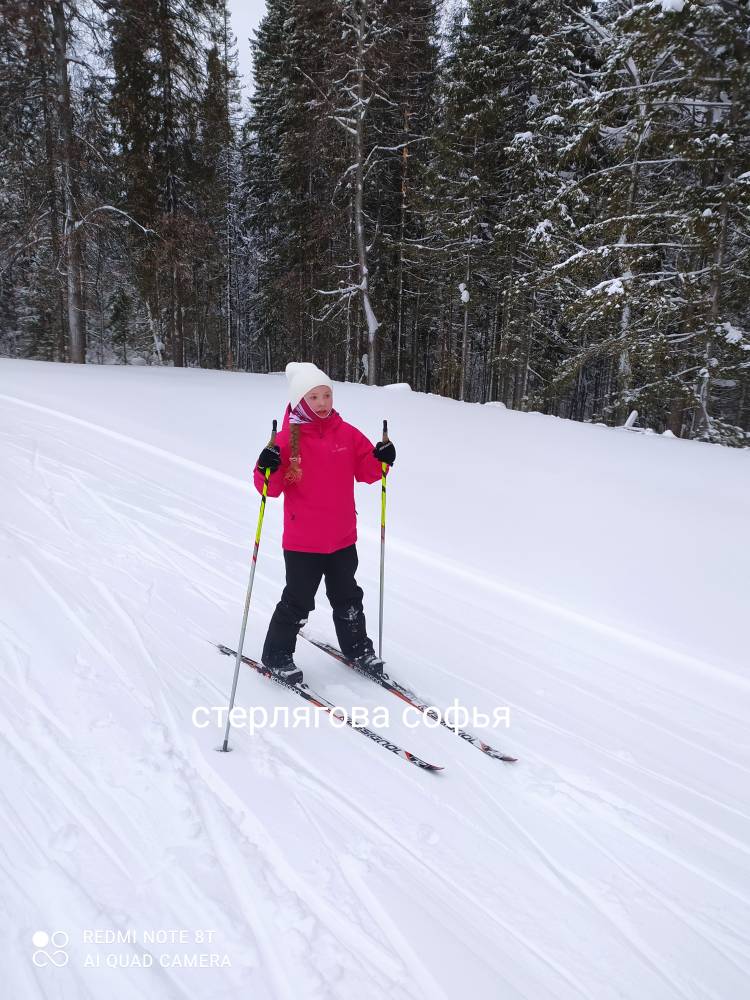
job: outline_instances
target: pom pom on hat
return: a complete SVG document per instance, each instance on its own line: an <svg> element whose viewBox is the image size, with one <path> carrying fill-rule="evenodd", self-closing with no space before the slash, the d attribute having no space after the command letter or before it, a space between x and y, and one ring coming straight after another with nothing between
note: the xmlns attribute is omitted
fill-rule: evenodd
<svg viewBox="0 0 750 1000"><path fill-rule="evenodd" d="M286 367L285 371L289 385L289 399L292 410L298 404L305 394L317 386L321 385L328 386L333 392L333 385L328 375L312 363L302 362L290 362Z"/></svg>

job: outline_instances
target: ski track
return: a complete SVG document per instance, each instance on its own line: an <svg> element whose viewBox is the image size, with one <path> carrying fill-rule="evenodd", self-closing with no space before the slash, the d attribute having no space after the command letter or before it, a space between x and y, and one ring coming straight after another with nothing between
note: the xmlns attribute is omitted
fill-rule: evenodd
<svg viewBox="0 0 750 1000"><path fill-rule="evenodd" d="M537 608L547 616L556 616L563 622L571 623L581 628L603 636L619 645L626 645L637 651L689 668L714 681L719 680L739 690L746 695L750 692L750 679L730 672L716 665L631 632L624 628L605 623L542 597L534 595L463 566L438 557L397 540L394 545L404 554L434 571L434 578L439 578L448 573L488 592L512 599L531 608Z"/></svg>
<svg viewBox="0 0 750 1000"><path fill-rule="evenodd" d="M87 776L78 769L72 768L67 760L61 761L60 772L56 772L54 765L42 766L44 744L38 740L27 750L28 730L25 741L6 718L4 725L9 728L11 739L3 738L7 755L11 757L11 751L25 766L25 771L47 789L49 800L58 798L70 817L83 829L126 879L132 879L132 871L121 859L130 853L130 849L118 829L109 824L99 812L93 817L88 816L90 800L81 802L76 801L76 792L80 798L85 788L93 800L92 789ZM96 825L101 824L106 828L101 832ZM115 844L118 850L113 850Z"/></svg>
<svg viewBox="0 0 750 1000"><path fill-rule="evenodd" d="M554 874L566 887L572 895L580 895L600 917L612 926L643 960L644 964L678 996L682 997L691 996L689 985L664 972L659 954L644 941L642 936L634 933L616 913L603 905L587 882L553 859L541 844L515 821L511 813L503 807L499 799L485 790L485 794L489 796L498 808L504 812L506 821L524 838ZM586 834L585 838L592 846L593 850L603 855L616 867L625 873L630 880L685 922L684 914L670 904L665 895L652 889L641 879L637 877L631 867L621 865L603 843ZM565 822L576 830L579 835L583 836L582 828L563 814L558 813L555 820ZM475 776L468 776L476 783ZM701 925L701 930L705 931L705 925Z"/></svg>
<svg viewBox="0 0 750 1000"><path fill-rule="evenodd" d="M339 795L292 746L272 734L263 736L282 778L311 798L292 794L336 870L376 925L380 941L339 914L275 845L272 832L227 781L188 728L174 714L174 700L193 704L198 683L226 696L225 688L195 665L156 659L133 612L99 573L95 559L80 565L88 543L61 503L66 483L100 511L116 534L106 540L107 549L137 552L144 566L172 573L186 588L224 614L232 611L250 558L237 519L59 434L60 425L43 426L45 448L56 438L61 453L81 455L113 473L106 485L81 462L67 464L43 453L38 433L0 434L19 476L29 467L45 488L34 492L14 482L17 493L65 542L6 524L1 530L21 548L19 560L46 599L125 692L150 726L152 752L178 779L168 794L189 803L183 821L186 831L197 825L221 871L222 882L257 947L275 997L297 1000L299 991L287 973L288 956L233 874L251 868L248 885L263 886L266 894L308 938L333 934L345 972L379 982L379 989L412 998L448 995L368 884L360 861L348 851L342 855L310 808L314 800L352 825L379 850L395 851L404 866L462 901L464 912L478 914L550 972L564 990L553 995L599 999L558 957L499 914L497 901L490 905L471 893L447 870L436 867L364 807ZM537 747L532 733L514 740L527 776L511 775L446 733L439 745L452 773L474 788L484 815L481 822L468 815L460 797L455 805L424 781L425 776L383 760L377 748L349 748L380 769L390 763L394 778L473 835L515 854L518 863L589 910L593 922L604 924L661 989L641 996L703 997L727 1000L704 980L699 984L665 967L660 954L595 889L517 818L512 804L492 789L532 792L537 780L567 794L567 807L551 809L549 819L566 827L666 915L707 944L725 964L747 979L750 952L738 926L698 916L621 858L580 820L590 817L612 825L609 809L621 817L613 832L684 869L746 907L749 897L642 828L659 822L635 802L648 803L739 853L750 853L747 843L668 798L676 790L744 821L746 812L656 769L644 765L506 698L517 717L616 764L616 770L599 766L617 784L619 796L579 785ZM3 754L40 786L78 834L89 840L125 881L142 882L145 864L159 877L165 865L135 854L140 828L96 770L85 770L66 749L74 743L74 732L29 683L33 648L0 620L0 661L17 702L0 709ZM614 710L667 740L748 775L750 768L708 746L697 747L684 735L580 681L588 664L605 665L609 681L627 679L623 667L563 642L565 665L556 670L549 655L532 658L522 645L504 639L519 666L599 705L604 715ZM745 690L749 685L720 668L522 592L391 540L392 549L441 574L478 589L535 606L583 628ZM51 417L245 494L250 484L120 433L50 408L0 393L0 400L34 416ZM99 640L88 616L56 584L52 564L83 576L129 652L148 668L147 696L131 679L129 668ZM404 657L439 674L447 687L472 687L490 702L500 697L496 690L403 646ZM194 881L174 883L199 927L217 905ZM21 840L38 854L47 852L18 804L2 798ZM94 925L106 909L58 864L57 870ZM453 622L433 613L412 593L398 587L393 592L434 627L455 629ZM175 538L219 545L227 556L219 565ZM17 901L25 893L5 850L0 868ZM472 639L497 660L498 638L478 628ZM154 510L111 492L113 482L155 503ZM188 996L174 976L153 967L172 995ZM693 699L652 681L649 686L663 698ZM662 797L635 781L635 775L647 776L664 789ZM493 834L498 825L515 836L512 847ZM310 997L325 988L309 968ZM174 926L185 925L184 909L173 906ZM528 630L549 651L552 641L541 631ZM269 550L264 559L278 571L281 556ZM117 571L143 586L143 580L120 565ZM255 578L273 584L279 575L258 572ZM78 996L93 995L79 976ZM569 674L567 664L581 659L579 672ZM234 738L250 747L251 737L235 732ZM128 925L111 911L111 926ZM249 536L250 513L242 529ZM741 720L724 711L732 725Z"/></svg>
<svg viewBox="0 0 750 1000"><path fill-rule="evenodd" d="M108 663L114 673L130 696L146 710L153 710L153 702L148 698L144 698L137 686L133 684L125 667L109 651L106 646L102 644L91 629L83 620L81 613L75 610L62 595L36 566L29 557L25 556L21 560L38 582L40 586L58 606L64 615L103 662Z"/></svg>
<svg viewBox="0 0 750 1000"><path fill-rule="evenodd" d="M338 802L340 808L344 807L368 830L376 830L382 839L386 840L391 849L396 848L402 853L406 854L412 863L424 869L430 879L442 884L447 884L453 892L464 897L472 908L481 910L486 918L496 924L503 935L514 939L555 971L567 983L582 992L582 987L561 964L540 952L531 942L523 938L513 927L471 896L459 885L429 863L370 815L363 813L352 801L342 802L308 764L304 757L295 756L282 747L294 760L295 768L305 770L307 783L313 782L319 792ZM444 809L448 808L437 795L431 793L426 786L418 785L418 792L424 797L430 797ZM570 884L560 877L560 870L553 864L552 869L568 889ZM490 840L496 840L486 831L476 831ZM484 790L484 785L475 778L478 787ZM466 773L471 773L471 769L461 764ZM466 823L466 818L458 814L458 818ZM574 995L591 995L580 992ZM499 844L507 850L507 844ZM582 893L573 893L579 897Z"/></svg>
<svg viewBox="0 0 750 1000"><path fill-rule="evenodd" d="M530 662L528 652L519 647L515 648L517 666L532 669L591 698L599 700L609 708L616 707L617 711L638 719L639 724L646 724L660 729L671 738L685 742L693 751L696 746L680 734L665 726L660 726L652 720L636 715L622 705L621 701L615 701L604 694L598 694L593 689L596 679L586 687L582 687L575 679L567 676L565 661L572 653L575 657L581 656L574 648L556 639L554 643L567 653L568 657L562 657L553 664L545 664L539 656ZM425 618L442 627L461 634L460 626L453 620L447 620L430 612L426 603L415 596L413 592L399 588L399 602L407 603ZM472 629L472 641L488 649L487 663L500 660L497 650L498 645L513 647L505 636L498 636L478 626ZM750 767L744 768L735 760L730 759L702 745L700 751L712 754L724 763L745 770L750 776ZM678 696L683 700L688 700L682 692L664 688L653 682L650 684L668 698ZM611 671L619 674L622 683L631 682L624 671L606 661L601 661ZM501 693L489 688L482 689L494 697L501 697ZM729 716L732 722L744 725L742 717ZM586 657L590 662L594 657L587 652ZM507 661L507 656L502 656L503 661ZM694 707L705 708L694 703Z"/></svg>
<svg viewBox="0 0 750 1000"><path fill-rule="evenodd" d="M521 835L555 875L574 894L580 893L602 917L613 925L638 952L642 954L647 964L673 988L682 996L689 995L687 984L679 984L675 979L664 976L661 970L659 957L640 936L635 935L601 905L595 895L582 879L560 866L537 840L515 820L512 813L500 799L481 785L471 770L461 763L461 767L470 781L483 789L485 794L503 814L505 822ZM713 947L745 976L750 975L750 969L737 963L733 957L727 954L717 941L709 923L692 917L687 910L671 901L665 894L640 877L632 867L623 863L606 847L604 842L593 837L570 816L561 811L556 814L556 820L564 822L574 830L577 836L587 841L593 850L602 854L613 868L622 871L641 891L650 896L672 913L699 936L711 941ZM654 842L646 838L639 839L651 849L658 849ZM718 996L704 983L701 988L706 991L706 996ZM707 877L705 872L700 870L693 872L701 877ZM749 958L750 952L745 952L742 957Z"/></svg>
<svg viewBox="0 0 750 1000"><path fill-rule="evenodd" d="M445 667L438 661L426 660L419 654L411 654L410 659L427 663L435 670L455 681L474 687L493 700L503 699L513 711L526 716L535 722L571 740L575 740L615 761L622 766L631 768L656 779L661 782L681 789L750 822L750 815L678 781L635 762L624 760L614 752L572 730L552 722L522 706L509 700L498 692L470 678L464 677ZM750 847L734 839L730 843L736 848L750 853ZM535 753L532 745L519 744L524 746L523 752L525 757L534 757ZM479 638L475 640L491 649L491 643L487 640ZM723 836L722 831L712 826L710 831L717 836ZM669 730L664 729L671 737L683 741L681 737ZM445 624L444 620L437 616L431 616L436 623ZM611 707L616 707L618 712L623 712L622 707L610 702ZM735 762L729 762L741 770L747 770ZM532 666L535 670L537 665L526 662L523 666ZM566 684L565 678L557 677L558 682ZM696 746L688 744L692 752L696 753ZM538 757L540 762L546 762L544 757ZM701 746L699 751L706 752L705 748ZM601 699L606 703L607 699Z"/></svg>
<svg viewBox="0 0 750 1000"><path fill-rule="evenodd" d="M179 763L182 793L192 801L195 811L225 876L226 884L230 886L236 904L251 930L264 958L264 963L275 986L275 995L290 1000L294 1000L294 989L285 972L286 964L279 950L279 943L273 939L263 919L253 906L248 905L242 889L237 887L240 873L247 869L247 859L237 847L236 843L241 826L231 820L221 802L214 782L211 795L213 801L206 807L201 800L206 778L198 784L191 783L189 770L193 769L195 761L188 763L183 749L179 747ZM164 705L171 723L169 730L177 736L178 728L171 717L171 711ZM228 838L218 831L222 820L232 835ZM200 769L196 767L196 773L200 774Z"/></svg>
<svg viewBox="0 0 750 1000"><path fill-rule="evenodd" d="M350 948L371 962L370 975L374 974L375 970L386 971L390 977L397 978L402 973L387 951L362 930L354 928L346 921L304 881L299 879L287 858L274 847L272 834L227 785L213 768L209 767L202 752L194 747L192 751L186 748L181 751L191 767L202 780L199 787L210 787L212 796L221 803L227 820L231 809L234 815L234 830L245 837L264 854L267 866L284 884L288 892L303 903L314 920L334 933L343 947ZM204 821L218 830L218 822L215 818L216 806L215 801L212 808L203 810ZM226 872L237 871L241 859L226 859L223 862ZM213 843L226 845L226 839L217 833ZM284 965L283 956L277 954L274 964ZM187 789L196 787L187 783Z"/></svg>
<svg viewBox="0 0 750 1000"><path fill-rule="evenodd" d="M423 995L448 1000L447 996L426 965L409 945L400 927L396 925L393 917L379 904L367 887L363 878L353 878L348 863L353 859L348 852L337 858L337 867L344 877L358 903L364 902L369 916L376 922L382 936L388 943L394 953L398 955L405 968L410 972L410 981L420 983ZM337 845L334 845L323 827L301 797L295 796L296 801L310 824L318 833L321 840L327 847L331 858L337 857Z"/></svg>
<svg viewBox="0 0 750 1000"><path fill-rule="evenodd" d="M447 879L443 873L433 867L375 820L354 807L352 802L343 803L349 813L354 813L363 830L372 834L373 828L388 843L389 847L407 855L411 863L425 870L429 879L442 883L447 881L453 891L465 898L467 903L473 908L482 910L485 918L497 924L501 935L516 939L519 944L528 948L535 958L545 963L581 995L591 996L591 1000L596 1000L590 993L580 994L581 987L572 974L559 963L535 949L531 944L517 933L511 925L498 919L497 915L466 893L461 886ZM306 777L305 785L314 782L319 794L325 794L329 807L334 802L340 803L339 798L316 774L304 758L294 754L282 743L278 750L285 756L292 757L296 771L304 770ZM597 907L595 899L578 888L572 879L565 876L557 865L545 856L545 862L573 896L585 899L599 914L611 919ZM475 833L495 841L490 833L471 824ZM415 781L416 788L424 797L430 794L420 781ZM458 813L457 818L465 823L470 822ZM645 963L658 973L650 959ZM624 935L629 944L635 944L631 937ZM678 989L677 996L687 995ZM468 774L472 773L470 768L463 768ZM503 843L498 841L496 846L503 848ZM431 795L436 802L439 796ZM443 808L452 808L443 804Z"/></svg>
<svg viewBox="0 0 750 1000"><path fill-rule="evenodd" d="M307 764L304 758L296 757L294 761L297 770L304 770L306 777L304 784L313 786L317 793L325 797L327 806L336 806L354 817L363 830L371 834L374 829L388 847L406 855L411 863L425 870L430 880L436 884L446 885L457 895L463 896L473 909L481 910L485 918L498 926L503 935L513 939L546 965L553 969L567 984L575 987L574 996L591 996L560 963L544 954L515 930L513 926L504 921L442 872L434 867L379 822L370 814L364 812L351 801L342 800L317 775ZM420 790L425 797L430 793ZM446 896L446 904L452 897Z"/></svg>
<svg viewBox="0 0 750 1000"><path fill-rule="evenodd" d="M527 656L517 658L517 665L527 668L531 665L535 671L564 686L582 696L597 701L610 711L616 707L618 713L626 716L641 725L645 725L658 731L683 744L692 753L695 749L694 741L670 728L634 711L626 706L603 693L597 693L592 682L584 686L573 677L568 677L564 668L546 665L538 658L530 664ZM721 753L706 746L704 742L701 746L701 752L713 757L723 764L743 771L750 780L750 767L745 767L736 760L730 758ZM473 638L492 650L493 646L489 633L482 633L475 629ZM673 690L661 689L665 696L673 698L678 696L685 701L684 694ZM617 671L611 665L607 664L608 669ZM624 671L620 671L625 681ZM732 719L734 723L740 719Z"/></svg>
<svg viewBox="0 0 750 1000"><path fill-rule="evenodd" d="M225 807L244 812L246 807L233 791L221 781L215 773L211 772L210 776L212 792L220 797ZM295 755L282 746L279 755L281 759L294 759L294 769L288 768L289 772L295 776L295 780L299 782L299 775L295 773L300 769L307 770L308 765L304 758ZM191 755L191 760L198 761L196 765L208 783L209 777L208 766L200 756L201 750L195 750ZM373 967L389 966L389 961L385 952L381 951L372 955ZM222 688L214 681L206 679L207 685L213 688L216 693L223 694ZM240 739L244 741L245 734L234 732L233 741ZM264 835L265 839L270 843L272 839L270 831L265 830ZM291 887L297 885L297 881L295 877L291 881ZM391 962L391 974L395 975L396 970ZM351 941L351 935L347 933L343 936ZM257 834L253 839L256 844L258 840ZM302 895L307 895L306 889ZM336 923L340 922L337 916Z"/></svg>

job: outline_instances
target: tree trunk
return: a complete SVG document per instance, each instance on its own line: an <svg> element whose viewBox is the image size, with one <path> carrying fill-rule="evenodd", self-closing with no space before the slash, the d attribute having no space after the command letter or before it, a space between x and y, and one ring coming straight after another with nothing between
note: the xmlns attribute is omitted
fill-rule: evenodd
<svg viewBox="0 0 750 1000"><path fill-rule="evenodd" d="M56 160L50 107L52 99L49 85L45 47L40 37L42 32L46 40L48 29L48 25L42 12L33 18L33 52L38 61L41 75L42 93L41 105L44 125L45 155L46 159L45 170L49 208L49 223L50 243L54 260L58 262L61 258L59 211L57 185L55 176ZM65 297L61 286L57 282L56 307L56 322L52 322L52 311L50 311L50 337L56 337L56 357L53 353L51 360L66 362L66 348Z"/></svg>
<svg viewBox="0 0 750 1000"><path fill-rule="evenodd" d="M460 368L459 400L463 401L465 397L466 372L468 355L468 326L469 304L468 299L463 302L464 306L463 331ZM468 291L470 276L470 253L467 253L466 261L465 284L465 291L468 295Z"/></svg>
<svg viewBox="0 0 750 1000"><path fill-rule="evenodd" d="M52 0L52 11L54 30L58 112L60 125L62 180L65 214L64 225L64 241L67 287L67 304L69 335L70 359L73 363L86 363L86 330L82 282L82 236L77 224L77 207L80 201L77 183L77 166L68 71L67 36L64 6L62 0Z"/></svg>
<svg viewBox="0 0 750 1000"><path fill-rule="evenodd" d="M500 295L499 285L496 291L493 313L491 343L491 351L489 360L488 389L486 401L493 400L497 395L498 390L497 383L497 348L498 326Z"/></svg>
<svg viewBox="0 0 750 1000"><path fill-rule="evenodd" d="M412 362L411 383L412 389L416 391L417 387L417 367L418 345L419 314L420 296L421 292L417 291L415 309L412 321Z"/></svg>
<svg viewBox="0 0 750 1000"><path fill-rule="evenodd" d="M722 203L720 211L720 226L714 253L710 295L710 315L704 355L705 363L699 376L698 395L700 410L698 426L703 433L710 431L711 419L709 411L710 399L711 361L714 337L720 313L722 281L727 226L728 208L726 197Z"/></svg>
<svg viewBox="0 0 750 1000"><path fill-rule="evenodd" d="M399 259L398 274L397 333L396 368L396 382L400 382L401 372L402 333L404 314L403 292L404 288L403 267L406 206L407 177L409 152L408 147L404 145L401 156L401 194L400 217ZM404 111L404 134L408 134L409 120L409 112L407 107Z"/></svg>
<svg viewBox="0 0 750 1000"><path fill-rule="evenodd" d="M355 231L359 263L360 291L368 332L368 385L376 384L376 367L378 360L378 343L377 332L380 325L373 311L370 298L367 250L364 231L363 193L364 175L364 124L368 103L365 99L365 34L367 22L368 6L367 0L361 0L357 32L357 66L356 142L354 215Z"/></svg>

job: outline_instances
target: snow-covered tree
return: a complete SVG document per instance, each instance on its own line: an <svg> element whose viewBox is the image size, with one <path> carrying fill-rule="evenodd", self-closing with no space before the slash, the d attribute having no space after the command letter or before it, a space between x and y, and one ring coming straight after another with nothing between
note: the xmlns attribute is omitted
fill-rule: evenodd
<svg viewBox="0 0 750 1000"><path fill-rule="evenodd" d="M719 434L711 413L712 400L723 389L737 390L742 339L736 340L747 291L735 254L744 260L742 181L737 182L748 159L746 99L747 87L742 18L749 18L746 6L731 3L669 4L609 0L592 13L579 14L598 40L602 64L596 86L571 109L578 133L568 160L579 168L566 193L576 221L568 252L555 268L568 290L563 317L569 336L569 353L556 372L555 389L574 386L579 399L587 382L585 415L596 412L620 420L634 405L655 427L681 433ZM590 388L598 376L599 392Z"/></svg>

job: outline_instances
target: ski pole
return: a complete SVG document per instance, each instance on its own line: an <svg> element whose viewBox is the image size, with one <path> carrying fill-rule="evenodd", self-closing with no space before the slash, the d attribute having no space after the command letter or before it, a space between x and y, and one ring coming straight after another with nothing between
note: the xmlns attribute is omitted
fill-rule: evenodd
<svg viewBox="0 0 750 1000"><path fill-rule="evenodd" d="M381 545L380 568L380 597L379 620L379 636L378 655L382 660L383 620L384 590L384 567L385 545L386 505L386 481L387 463L381 463L382 468L381 485ZM389 441L387 429L387 420L384 419L382 440L385 444Z"/></svg>
<svg viewBox="0 0 750 1000"><path fill-rule="evenodd" d="M257 559L265 510L270 472L270 468L268 466L265 470L264 482L257 525L249 582L245 602L234 673L223 745L216 749L222 752L230 752L228 742L230 727L230 717L234 704L240 666L242 661L244 642ZM273 419L272 432L268 447L272 447L275 443L277 427L277 421Z"/></svg>

